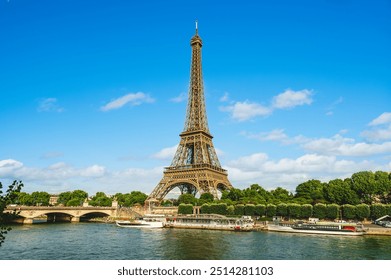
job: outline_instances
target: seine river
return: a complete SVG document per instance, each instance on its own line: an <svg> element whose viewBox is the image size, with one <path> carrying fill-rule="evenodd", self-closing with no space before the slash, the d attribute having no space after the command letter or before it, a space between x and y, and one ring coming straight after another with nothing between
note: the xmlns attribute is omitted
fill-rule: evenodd
<svg viewBox="0 0 391 280"><path fill-rule="evenodd" d="M375 260L391 260L391 236L365 236L358 237L324 236L263 232L235 232L177 229L140 229L120 228L113 224L85 223L59 223L53 224L16 225L7 235L5 243L0 247L0 260L48 260L147 260L151 259L162 260L209 260L335 260Z"/></svg>

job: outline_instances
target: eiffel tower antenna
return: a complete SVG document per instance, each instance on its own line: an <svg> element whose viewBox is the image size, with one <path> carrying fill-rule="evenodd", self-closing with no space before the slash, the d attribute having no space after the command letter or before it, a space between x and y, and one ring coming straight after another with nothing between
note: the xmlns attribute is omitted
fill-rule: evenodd
<svg viewBox="0 0 391 280"><path fill-rule="evenodd" d="M170 166L165 168L162 179L148 197L146 201L146 206L152 207L155 205L159 205L166 195L175 188L179 188L180 192L193 194L200 193L211 193L218 200L218 191L224 190L233 188L228 179L227 171L222 168L218 159L212 140L213 136L210 133L208 125L204 95L201 56L202 41L198 33L198 21L196 21L196 26L195 35L191 38L190 43L192 50L190 77L190 83L187 108L184 129L180 135L181 139L176 152Z"/></svg>

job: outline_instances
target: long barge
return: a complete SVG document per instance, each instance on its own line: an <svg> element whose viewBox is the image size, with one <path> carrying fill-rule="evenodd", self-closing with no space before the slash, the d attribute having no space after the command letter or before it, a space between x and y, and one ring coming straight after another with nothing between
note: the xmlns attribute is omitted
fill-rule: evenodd
<svg viewBox="0 0 391 280"><path fill-rule="evenodd" d="M350 223L321 222L315 223L310 223L298 222L293 224L285 223L272 223L267 225L267 231L285 232L292 233L317 234L336 235L341 235L360 236L365 234L366 232L362 224Z"/></svg>
<svg viewBox="0 0 391 280"><path fill-rule="evenodd" d="M244 216L240 218L232 218L221 215L215 214L201 214L197 215L179 215L167 218L164 226L170 228L175 228L198 229L218 230L237 231L252 231L254 228L254 221L248 216Z"/></svg>

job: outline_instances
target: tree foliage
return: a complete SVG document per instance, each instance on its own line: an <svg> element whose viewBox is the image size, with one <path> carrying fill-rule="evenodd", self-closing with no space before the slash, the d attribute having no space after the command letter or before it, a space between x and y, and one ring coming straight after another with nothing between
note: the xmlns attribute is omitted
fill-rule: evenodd
<svg viewBox="0 0 391 280"><path fill-rule="evenodd" d="M66 206L81 206L83 203L88 197L88 193L82 190L76 190L72 191L69 191L61 193L60 193L58 198L57 203Z"/></svg>
<svg viewBox="0 0 391 280"><path fill-rule="evenodd" d="M370 207L366 204L358 204L360 205L356 205L356 215L357 219L362 220L369 218L370 214Z"/></svg>
<svg viewBox="0 0 391 280"><path fill-rule="evenodd" d="M326 209L327 209L326 205L322 203L318 203L313 206L313 216L317 218L322 219L326 218L326 213L327 213Z"/></svg>
<svg viewBox="0 0 391 280"><path fill-rule="evenodd" d="M348 204L346 204L342 206L342 214L343 218L348 219L355 219L356 217L356 206Z"/></svg>
<svg viewBox="0 0 391 280"><path fill-rule="evenodd" d="M187 204L181 203L178 207L178 214L193 214L193 205L191 204Z"/></svg>
<svg viewBox="0 0 391 280"><path fill-rule="evenodd" d="M92 200L89 200L88 204L92 206L108 207L112 205L112 199L109 197L103 192L98 192L90 199Z"/></svg>
<svg viewBox="0 0 391 280"><path fill-rule="evenodd" d="M2 189L2 184L0 181L0 246L1 246L5 239L5 235L11 230L11 227L6 226L5 223L7 219L8 218L16 214L16 212L15 212L11 214L4 213L4 209L5 209L7 205L13 203L17 198L19 193L23 186L23 184L21 181L17 181L15 180L8 188L6 192L4 193Z"/></svg>
<svg viewBox="0 0 391 280"><path fill-rule="evenodd" d="M118 203L118 205L125 207L131 207L137 204L143 205L148 196L144 193L139 191L132 191L131 193L121 194L123 193L118 193L114 195L114 199L116 199ZM166 204L171 206L172 202L168 200L166 200Z"/></svg>

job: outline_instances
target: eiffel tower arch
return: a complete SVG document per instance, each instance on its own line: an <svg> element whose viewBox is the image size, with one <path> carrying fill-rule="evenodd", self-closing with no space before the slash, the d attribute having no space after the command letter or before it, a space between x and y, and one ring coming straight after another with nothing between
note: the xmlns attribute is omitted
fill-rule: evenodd
<svg viewBox="0 0 391 280"><path fill-rule="evenodd" d="M231 189L232 185L228 179L227 171L221 167L212 140L213 136L210 133L208 125L205 103L202 72L201 55L202 41L198 33L198 28L196 22L196 31L190 42L192 53L190 77L190 84L188 98L187 110L184 129L180 135L181 139L173 159L170 166L165 168L162 179L148 197L146 201L146 206L159 205L165 196L175 188L179 188L181 193L200 194L208 192L218 199L218 191L227 190Z"/></svg>

